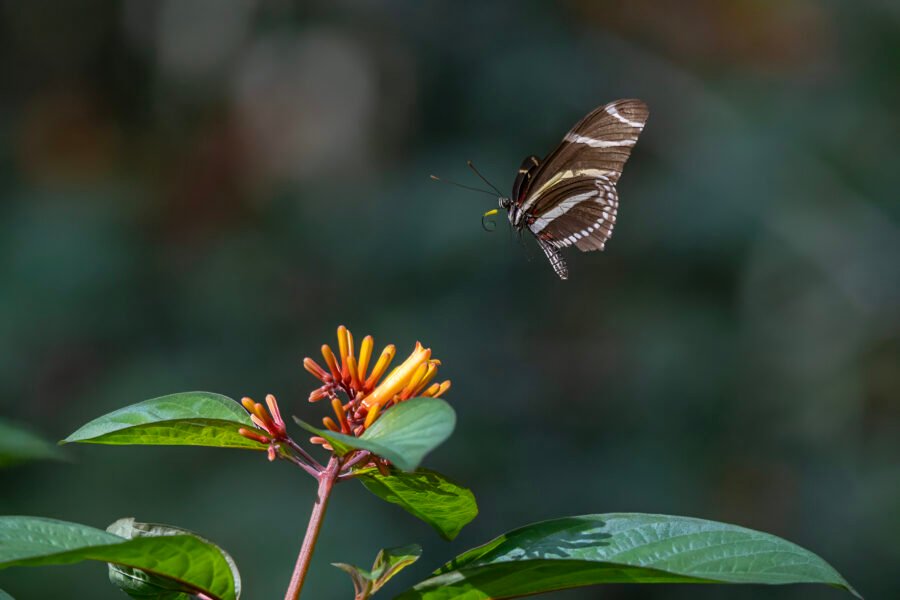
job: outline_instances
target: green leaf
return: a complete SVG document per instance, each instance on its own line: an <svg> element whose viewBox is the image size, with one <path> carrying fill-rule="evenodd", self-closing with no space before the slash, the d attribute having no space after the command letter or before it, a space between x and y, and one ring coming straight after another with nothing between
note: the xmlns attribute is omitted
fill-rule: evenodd
<svg viewBox="0 0 900 600"><path fill-rule="evenodd" d="M131 596L135 598L153 598L159 600L187 600L192 597L190 588L173 581L139 569L113 563L109 563L109 573L110 581ZM127 539L133 539L141 537L154 537L184 535L192 536L218 549L228 564L233 578L236 598L241 596L241 578L235 562L231 556L220 547L191 531L167 525L136 522L133 518L122 518L107 527L108 532Z"/></svg>
<svg viewBox="0 0 900 600"><path fill-rule="evenodd" d="M381 475L376 469L368 469L359 473L358 478L369 491L390 503L396 504L414 516L430 524L444 539L453 540L462 528L477 516L478 509L474 496L471 491L451 481L439 473L422 468L412 473L407 473L393 469L388 476Z"/></svg>
<svg viewBox="0 0 900 600"><path fill-rule="evenodd" d="M355 600L365 600L382 588L391 578L403 569L417 561L420 557L422 552L421 547L415 544L405 546L383 549L377 555L371 571L367 571L345 563L331 563L336 567L348 573L353 581L355 592Z"/></svg>
<svg viewBox="0 0 900 600"><path fill-rule="evenodd" d="M129 540L105 531L79 524L37 517L8 516L0 518L0 569L16 566L35 566L68 564L91 560L127 566L176 581L190 589L219 600L237 600L236 584L230 565L221 551L215 546L192 535L176 535L157 537L139 537Z"/></svg>
<svg viewBox="0 0 900 600"><path fill-rule="evenodd" d="M189 587L173 580L154 575L145 571L108 562L109 576L110 582L132 598L139 599L168 600L193 600L194 598Z"/></svg>
<svg viewBox="0 0 900 600"><path fill-rule="evenodd" d="M184 445L266 450L266 446L238 435L239 427L255 428L246 411L235 401L222 395L205 392L187 392L160 397L129 406L104 415L86 424L66 438L62 443L74 442L117 445Z"/></svg>
<svg viewBox="0 0 900 600"><path fill-rule="evenodd" d="M416 562L421 557L422 549L417 543L404 546L384 549L379 552L374 562L371 574L375 579L375 583L373 587L373 592L377 591L383 586L400 571Z"/></svg>
<svg viewBox="0 0 900 600"><path fill-rule="evenodd" d="M60 460L64 457L56 446L34 434L20 428L6 421L0 420L0 467L6 467L32 460L42 460L49 459Z"/></svg>
<svg viewBox="0 0 900 600"><path fill-rule="evenodd" d="M433 398L416 398L400 403L386 411L359 438L316 428L294 417L295 421L305 429L328 440L338 455L343 455L354 449L367 450L378 456L385 458L404 471L414 471L427 454L448 438L455 426L455 412L445 401Z"/></svg>
<svg viewBox="0 0 900 600"><path fill-rule="evenodd" d="M821 583L844 589L859 597L853 588L824 560L799 546L775 536L732 525L692 518L632 513L615 513L565 518L533 524L503 535L484 545L464 553L440 569L430 578L401 594L400 599L443 600L453 598L471 600L510 598L568 588L605 583L743 583L770 584Z"/></svg>

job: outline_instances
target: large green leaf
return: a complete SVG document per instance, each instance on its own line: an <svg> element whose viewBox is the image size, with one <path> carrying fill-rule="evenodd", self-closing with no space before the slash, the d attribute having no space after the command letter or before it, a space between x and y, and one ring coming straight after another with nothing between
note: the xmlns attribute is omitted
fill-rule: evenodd
<svg viewBox="0 0 900 600"><path fill-rule="evenodd" d="M389 460L399 468L405 471L414 471L426 455L448 438L455 426L455 412L445 401L433 398L416 398L400 403L386 411L359 438L316 428L294 417L297 423L309 431L328 440L339 455L343 455L353 449L362 449Z"/></svg>
<svg viewBox="0 0 900 600"><path fill-rule="evenodd" d="M458 599L473 600L510 598L568 588L602 583L740 583L772 584L817 583L843 588L858 596L851 586L823 559L797 545L772 535L736 526L693 518L633 513L615 513L572 517L537 523L513 531L461 555L440 569L431 577L398 597L404 600L418 599L433 600Z"/></svg>
<svg viewBox="0 0 900 600"><path fill-rule="evenodd" d="M355 600L366 600L382 588L389 580L406 567L414 563L420 558L422 551L421 547L415 543L406 546L383 549L377 554L371 571L367 571L358 567L344 563L331 563L336 567L349 574L353 582L355 593Z"/></svg>
<svg viewBox="0 0 900 600"><path fill-rule="evenodd" d="M477 516L478 509L474 496L470 490L458 485L439 473L424 469L409 473L392 469L388 476L381 475L378 470L368 469L359 474L358 478L369 491L387 501L398 505L408 512L432 526L442 537L448 540L454 539L462 528Z"/></svg>
<svg viewBox="0 0 900 600"><path fill-rule="evenodd" d="M0 467L5 467L32 460L62 459L62 455L57 447L34 434L10 423L0 420Z"/></svg>
<svg viewBox="0 0 900 600"><path fill-rule="evenodd" d="M176 581L188 588L220 600L236 600L236 587L231 567L223 554L216 546L190 535L179 535L156 537L140 537L129 540L108 532L75 523L35 517L8 516L0 518L0 569L15 566L61 565L91 560L127 566Z"/></svg>
<svg viewBox="0 0 900 600"><path fill-rule="evenodd" d="M266 446L238 435L239 427L254 428L247 412L235 401L222 395L206 392L188 392L169 395L134 404L104 415L86 424L66 438L63 443L74 442L119 445L187 445L265 450Z"/></svg>
<svg viewBox="0 0 900 600"><path fill-rule="evenodd" d="M134 598L151 598L155 600L190 600L194 597L190 588L172 580L149 573L143 570L119 564L109 563L109 578L112 583ZM241 594L241 578L235 562L228 553L208 540L188 530L167 525L136 522L134 518L122 518L107 527L107 532L128 539L151 537L186 535L194 537L218 549L230 567L235 590L235 596L239 598Z"/></svg>

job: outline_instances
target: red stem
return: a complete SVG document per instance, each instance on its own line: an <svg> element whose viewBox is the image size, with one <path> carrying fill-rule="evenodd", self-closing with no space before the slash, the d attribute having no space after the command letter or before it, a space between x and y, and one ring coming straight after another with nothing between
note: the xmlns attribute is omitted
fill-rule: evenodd
<svg viewBox="0 0 900 600"><path fill-rule="evenodd" d="M326 467L318 476L319 483L316 502L315 502L308 526L285 599L286 600L298 600L303 586L323 520L333 485L336 481L340 471L340 458L333 454Z"/></svg>

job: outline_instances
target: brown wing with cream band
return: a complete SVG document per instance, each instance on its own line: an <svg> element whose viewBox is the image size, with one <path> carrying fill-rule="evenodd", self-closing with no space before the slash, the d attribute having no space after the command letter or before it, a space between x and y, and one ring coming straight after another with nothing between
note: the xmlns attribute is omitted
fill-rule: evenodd
<svg viewBox="0 0 900 600"><path fill-rule="evenodd" d="M559 248L575 245L582 251L602 249L611 235L615 223L618 204L616 185L624 166L649 114L646 104L639 100L617 100L595 110L577 124L565 137L559 147L529 173L518 195L512 196L517 209L517 226L525 225L543 242Z"/></svg>

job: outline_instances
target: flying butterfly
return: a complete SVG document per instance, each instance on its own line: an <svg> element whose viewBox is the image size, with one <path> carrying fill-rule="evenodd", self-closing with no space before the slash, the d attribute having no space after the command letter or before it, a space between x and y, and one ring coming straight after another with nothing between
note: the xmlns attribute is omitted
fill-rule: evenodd
<svg viewBox="0 0 900 600"><path fill-rule="evenodd" d="M618 209L618 197L616 186L625 164L648 118L649 110L643 101L634 98L615 101L595 109L575 125L565 136L559 146L542 161L532 154L524 160L513 183L511 196L506 197L492 186L499 196L499 208L486 212L484 217L492 216L502 209L507 210L510 225L518 231L525 229L532 233L558 276L564 280L568 278L568 268L559 250L572 245L583 251L603 250L612 233ZM489 184L469 163L482 180Z"/></svg>

